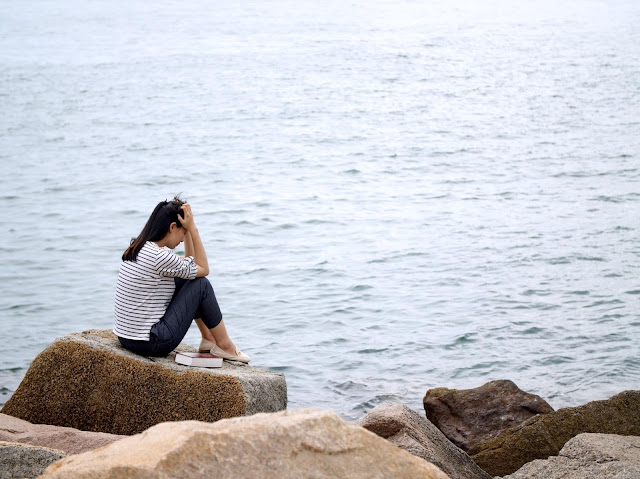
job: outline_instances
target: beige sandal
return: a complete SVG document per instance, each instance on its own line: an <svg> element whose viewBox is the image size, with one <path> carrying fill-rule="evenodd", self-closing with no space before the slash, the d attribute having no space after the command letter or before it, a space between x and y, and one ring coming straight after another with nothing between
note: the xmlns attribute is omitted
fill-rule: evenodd
<svg viewBox="0 0 640 479"><path fill-rule="evenodd" d="M243 362L244 363L249 363L251 359L250 357L238 349L236 347L236 355L229 354L220 348L215 344L210 350L211 354L221 357L224 359Z"/></svg>
<svg viewBox="0 0 640 479"><path fill-rule="evenodd" d="M204 352L210 352L210 351L215 345L215 344L203 338L201 341L199 348L199 352L203 353Z"/></svg>

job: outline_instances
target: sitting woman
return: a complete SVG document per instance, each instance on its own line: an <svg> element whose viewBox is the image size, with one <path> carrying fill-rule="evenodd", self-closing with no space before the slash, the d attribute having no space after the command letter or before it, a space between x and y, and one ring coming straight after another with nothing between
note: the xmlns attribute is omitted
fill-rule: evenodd
<svg viewBox="0 0 640 479"><path fill-rule="evenodd" d="M209 272L207 257L189 204L176 197L173 201L163 201L157 205L139 236L132 241L128 249L124 252L118 278L115 302L115 324L114 331L123 347L137 354L148 356L164 356L174 350L185 336L194 317L202 336L199 350L227 359L248 363L251 358L236 348L229 337L211 284L205 277ZM172 249L184 241L185 247L185 258L174 254Z"/></svg>

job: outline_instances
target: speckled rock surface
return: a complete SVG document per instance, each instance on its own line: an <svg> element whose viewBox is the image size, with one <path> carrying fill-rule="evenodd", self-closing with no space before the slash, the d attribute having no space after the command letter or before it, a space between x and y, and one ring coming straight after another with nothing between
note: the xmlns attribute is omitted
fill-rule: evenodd
<svg viewBox="0 0 640 479"><path fill-rule="evenodd" d="M286 408L286 382L283 374L225 361L222 368L194 368L175 364L175 352L163 358L148 358L136 355L124 349L110 330L91 330L65 336L56 340L35 358L20 385L2 409L3 413L35 423L71 427L83 430L129 435L140 432L158 423L168 421L195 420L211 422L226 418L253 414L259 412L275 412ZM181 344L177 350L196 350L189 346Z"/></svg>
<svg viewBox="0 0 640 479"><path fill-rule="evenodd" d="M332 412L317 410L299 410L268 414L259 414L249 417L222 420L212 424L192 421L160 424L138 435L123 439L103 448L67 458L52 464L41 478L87 479L210 478L224 479L255 478L302 479L306 478L321 479L347 478L352 479L445 479L449 477L435 466L400 449L365 429L345 422Z"/></svg>
<svg viewBox="0 0 640 479"><path fill-rule="evenodd" d="M525 465L512 475L506 476L502 479L640 479L640 436L627 436L585 433L577 436L568 441L557 456L553 456L545 460L535 460Z"/></svg>
<svg viewBox="0 0 640 479"><path fill-rule="evenodd" d="M452 479L492 479L489 475L477 466L467 454L448 440L443 433L420 414L401 404L387 402L376 407L355 423L387 440L398 447L437 466Z"/></svg>
<svg viewBox="0 0 640 479"><path fill-rule="evenodd" d="M598 433L640 436L640 391L626 391L606 400L589 402L583 406L561 409L552 413L536 416L492 439L481 444L475 449L471 451L472 457L479 466L494 477L512 474L525 464L537 459L544 459L558 454L568 440L582 433Z"/></svg>
<svg viewBox="0 0 640 479"><path fill-rule="evenodd" d="M65 452L44 447L18 443L0 441L0 479L35 478L42 474L47 467L52 463L66 456Z"/></svg>
<svg viewBox="0 0 640 479"><path fill-rule="evenodd" d="M32 424L26 421L4 414L0 414L0 441L12 442L44 447L60 450L68 454L75 454L98 448L128 436L94 432L82 431L72 428L39 424Z"/></svg>
<svg viewBox="0 0 640 479"><path fill-rule="evenodd" d="M489 382L477 388L460 390L445 388L436 388L428 390L423 400L427 419L442 431L449 440L465 451L468 451L479 444L498 435L505 430L515 426L538 414L544 414L555 411L542 397L520 390L516 384L508 380L498 380Z"/></svg>

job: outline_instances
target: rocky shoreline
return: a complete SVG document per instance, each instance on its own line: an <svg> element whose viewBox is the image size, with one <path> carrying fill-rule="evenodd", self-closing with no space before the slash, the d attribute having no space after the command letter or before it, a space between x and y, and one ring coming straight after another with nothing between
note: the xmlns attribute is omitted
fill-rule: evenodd
<svg viewBox="0 0 640 479"><path fill-rule="evenodd" d="M542 398L520 390L512 381L493 381L475 389L457 390L442 388L430 389L425 395L423 413L395 403L382 403L352 425L329 411L307 409L286 411L286 382L283 374L228 362L219 370L177 366L171 358L143 358L123 350L111 332L92 330L61 337L35 358L24 380L0 412L0 478L72 478L257 477L487 479L498 476L507 479L640 478L640 391L625 391L609 399L555 411Z"/></svg>

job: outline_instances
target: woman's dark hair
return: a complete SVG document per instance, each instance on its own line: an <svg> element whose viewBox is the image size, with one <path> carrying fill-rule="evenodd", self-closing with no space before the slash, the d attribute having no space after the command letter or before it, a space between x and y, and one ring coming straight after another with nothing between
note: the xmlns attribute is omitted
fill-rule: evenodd
<svg viewBox="0 0 640 479"><path fill-rule="evenodd" d="M170 228L170 225L175 222L178 228L183 226L178 219L178 214L184 219L184 213L180 207L186 202L177 196L171 201L161 201L155 208L141 232L137 237L132 239L130 245L122 256L122 261L135 261L140 250L147 241L159 241L166 235Z"/></svg>

